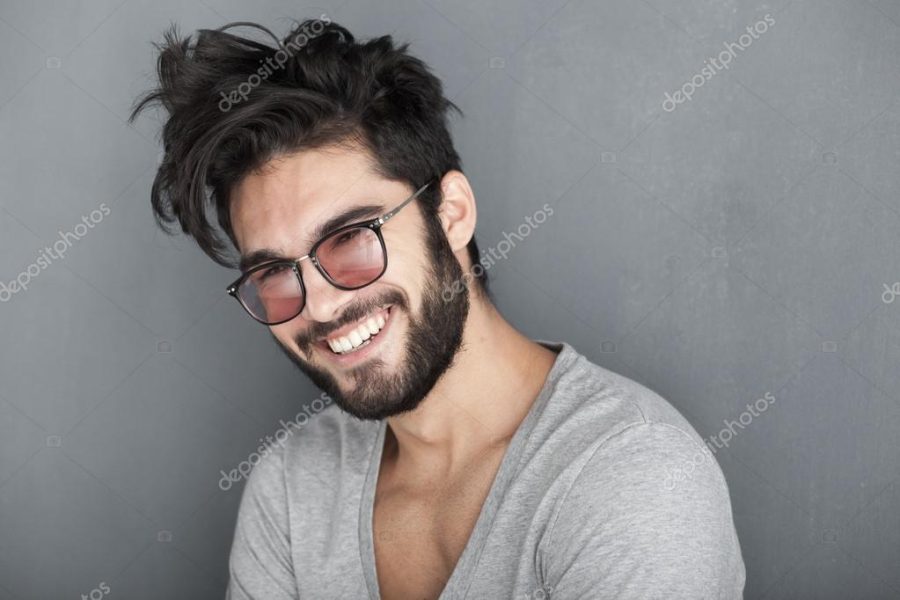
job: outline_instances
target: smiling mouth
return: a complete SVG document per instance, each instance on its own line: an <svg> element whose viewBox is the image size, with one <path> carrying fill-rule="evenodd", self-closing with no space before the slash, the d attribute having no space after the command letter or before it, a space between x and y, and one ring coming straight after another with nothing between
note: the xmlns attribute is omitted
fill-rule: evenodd
<svg viewBox="0 0 900 600"><path fill-rule="evenodd" d="M324 346L330 349L332 353L339 355L348 355L368 346L383 329L389 319L392 306L388 306L372 313L367 317L356 324L352 329L345 331L340 335L333 335L319 342Z"/></svg>

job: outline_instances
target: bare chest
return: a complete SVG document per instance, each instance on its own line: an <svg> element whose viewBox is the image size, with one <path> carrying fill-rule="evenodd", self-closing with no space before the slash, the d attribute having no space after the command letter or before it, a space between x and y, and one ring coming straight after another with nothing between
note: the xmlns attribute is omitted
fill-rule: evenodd
<svg viewBox="0 0 900 600"><path fill-rule="evenodd" d="M426 491L413 491L385 484L383 493L379 494L376 486L376 500L373 509L373 537L376 568L381 596L385 600L401 599L434 600L440 596L469 540L491 486L499 461L481 467L464 481L436 486Z"/></svg>

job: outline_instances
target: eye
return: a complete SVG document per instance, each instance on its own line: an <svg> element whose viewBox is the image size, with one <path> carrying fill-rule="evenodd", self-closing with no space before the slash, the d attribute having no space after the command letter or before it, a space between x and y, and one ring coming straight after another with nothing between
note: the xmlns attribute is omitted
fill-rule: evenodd
<svg viewBox="0 0 900 600"><path fill-rule="evenodd" d="M265 280L278 274L282 272L287 269L291 269L290 265L283 263L279 263L262 269L257 273L257 277L261 280Z"/></svg>
<svg viewBox="0 0 900 600"><path fill-rule="evenodd" d="M343 244L349 242L353 240L361 234L361 228L355 228L341 233L337 235L334 241L335 245Z"/></svg>

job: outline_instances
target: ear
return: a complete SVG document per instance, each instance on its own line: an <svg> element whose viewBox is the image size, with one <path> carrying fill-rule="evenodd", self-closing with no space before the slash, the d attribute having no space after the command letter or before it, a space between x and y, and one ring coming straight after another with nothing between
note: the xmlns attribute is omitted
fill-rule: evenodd
<svg viewBox="0 0 900 600"><path fill-rule="evenodd" d="M451 170L444 175L440 183L442 195L442 200L439 210L439 216L449 244L454 252L464 249L472 238L474 234L477 217L476 205L474 194L466 176L458 170Z"/></svg>

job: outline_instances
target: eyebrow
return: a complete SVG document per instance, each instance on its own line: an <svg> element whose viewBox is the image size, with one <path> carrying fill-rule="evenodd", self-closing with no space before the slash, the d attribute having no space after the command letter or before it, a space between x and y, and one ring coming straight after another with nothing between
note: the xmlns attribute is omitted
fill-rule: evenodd
<svg viewBox="0 0 900 600"><path fill-rule="evenodd" d="M312 240L319 240L327 234L345 225L387 212L382 204L368 204L352 207L316 226L312 233ZM287 257L272 249L264 248L240 255L239 269L244 272L253 267L266 262L278 260L290 260L298 257Z"/></svg>

